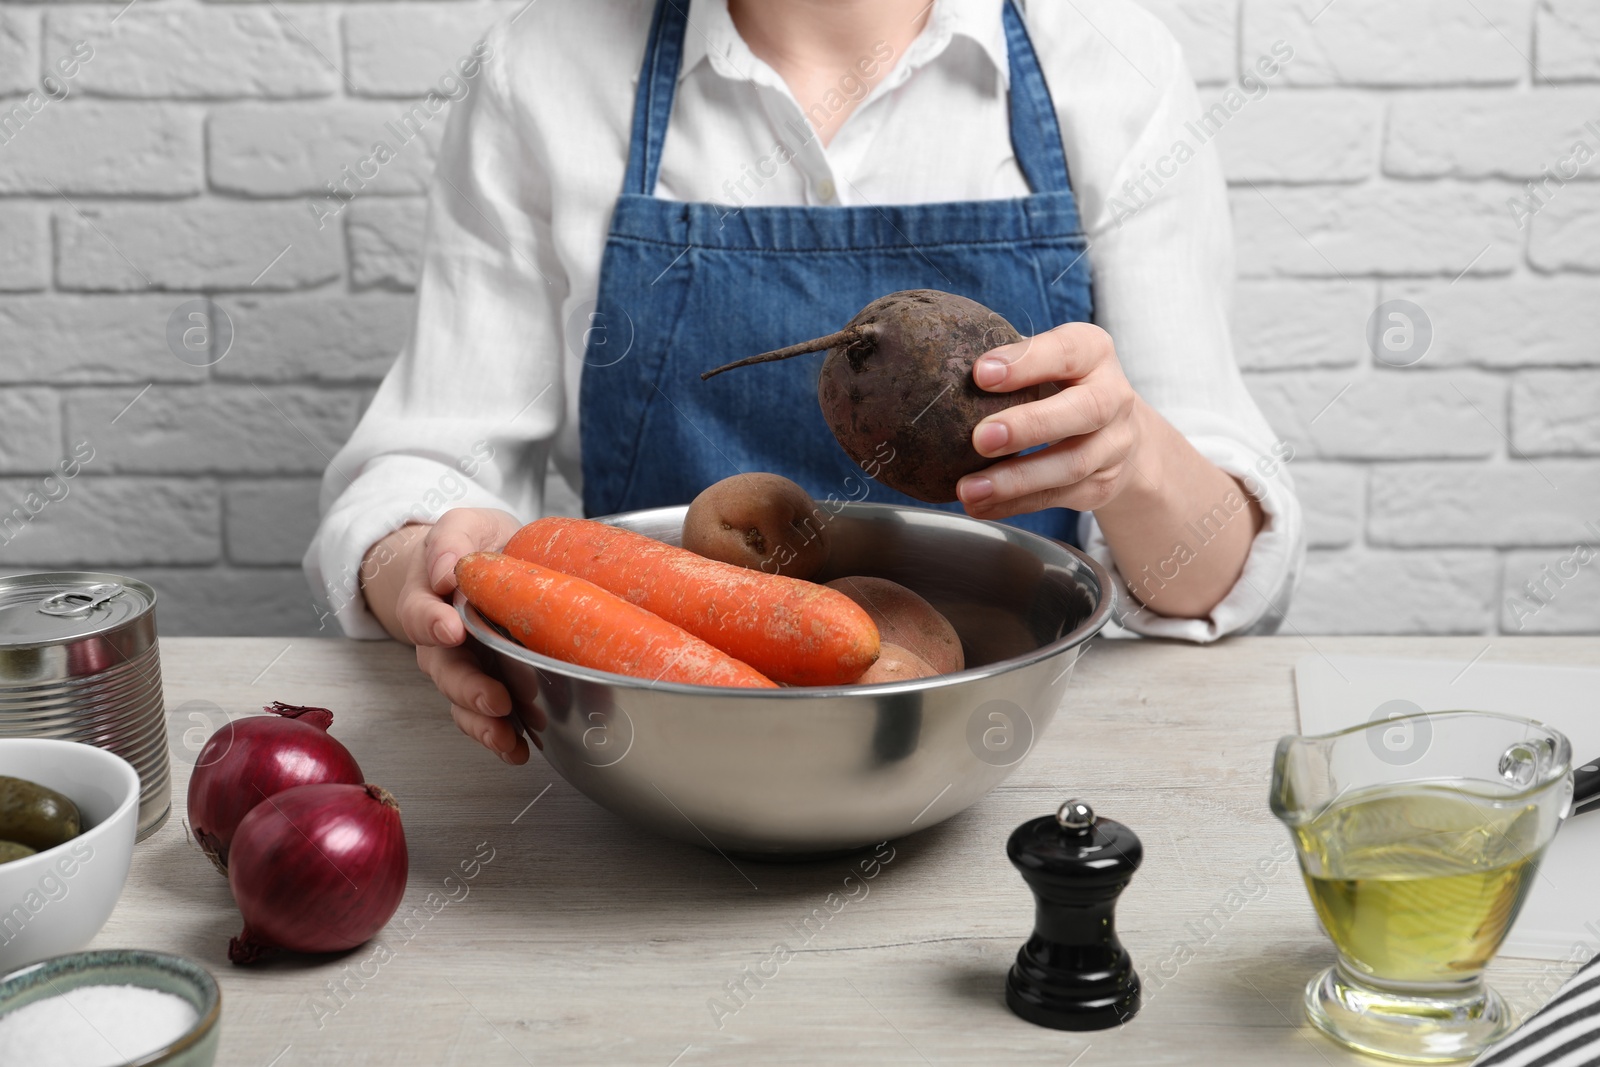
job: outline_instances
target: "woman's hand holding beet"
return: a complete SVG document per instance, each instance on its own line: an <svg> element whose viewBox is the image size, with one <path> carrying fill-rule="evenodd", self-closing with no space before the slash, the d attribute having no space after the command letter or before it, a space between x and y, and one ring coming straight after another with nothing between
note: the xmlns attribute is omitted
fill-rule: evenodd
<svg viewBox="0 0 1600 1067"><path fill-rule="evenodd" d="M983 419L973 430L972 445L984 457L1011 456L961 480L956 491L970 514L980 518L997 519L1057 506L1089 512L1109 505L1127 485L1131 474L1146 467L1141 455L1153 413L1140 399L1123 372L1110 336L1101 328L1087 323L1070 323L1017 343L989 350L973 366L975 384L990 392L1009 392L1046 383L1059 386L1058 393L1012 407ZM1014 454L1039 445L1050 446L1023 458Z"/></svg>
<svg viewBox="0 0 1600 1067"><path fill-rule="evenodd" d="M996 519L1055 506L1093 512L1115 560L1136 599L1161 616L1204 619L1237 583L1265 513L1240 480L1214 464L1136 393L1123 371L1110 335L1095 325L1072 322L1026 340L992 349L975 362L972 376L979 387L992 392L1010 392L1043 384L1055 384L1057 393L985 416L974 428L971 445L984 457L1006 457L958 482L958 496L975 518ZM1212 536L1201 545L1188 546L1196 519L1212 522ZM1038 445L1048 446L1023 457L1015 454Z"/></svg>
<svg viewBox="0 0 1600 1067"><path fill-rule="evenodd" d="M456 585L454 570L458 558L475 551L498 551L522 525L512 514L494 509L458 508L446 512L435 525L407 525L372 546L363 565L363 591L369 607L392 636L416 646L417 664L450 702L452 716L459 729L511 764L525 763L529 756L527 741L518 734L508 717L512 699L503 685L480 670L472 654L463 645L466 631L450 600Z"/></svg>

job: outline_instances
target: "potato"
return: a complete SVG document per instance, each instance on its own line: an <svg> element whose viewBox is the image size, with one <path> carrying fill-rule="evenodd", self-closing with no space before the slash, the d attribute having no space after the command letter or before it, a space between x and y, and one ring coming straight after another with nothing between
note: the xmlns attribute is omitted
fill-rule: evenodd
<svg viewBox="0 0 1600 1067"><path fill-rule="evenodd" d="M834 579L825 585L848 596L866 611L878 627L881 641L907 650L931 666L935 674L953 673L964 669L965 662L960 638L949 621L914 591L887 579L863 576Z"/></svg>
<svg viewBox="0 0 1600 1067"><path fill-rule="evenodd" d="M825 518L805 489L778 474L750 473L723 479L699 493L686 512L681 546L705 557L747 568L804 580L816 575L827 562L828 542Z"/></svg>
<svg viewBox="0 0 1600 1067"><path fill-rule="evenodd" d="M1041 644L1020 616L1015 613L991 604L971 602L946 604L946 616L961 637L967 660L974 666L983 666L1025 654L1039 648Z"/></svg>
<svg viewBox="0 0 1600 1067"><path fill-rule="evenodd" d="M935 676L941 673L925 660L908 649L892 643L882 643L879 658L854 684L865 685L904 681Z"/></svg>

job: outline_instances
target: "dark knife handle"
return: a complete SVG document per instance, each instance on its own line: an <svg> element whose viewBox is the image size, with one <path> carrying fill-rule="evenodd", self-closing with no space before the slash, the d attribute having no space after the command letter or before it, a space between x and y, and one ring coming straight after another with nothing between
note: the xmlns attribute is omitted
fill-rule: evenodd
<svg viewBox="0 0 1600 1067"><path fill-rule="evenodd" d="M1600 810L1600 757L1574 768L1574 790L1572 814L1576 815L1590 811Z"/></svg>

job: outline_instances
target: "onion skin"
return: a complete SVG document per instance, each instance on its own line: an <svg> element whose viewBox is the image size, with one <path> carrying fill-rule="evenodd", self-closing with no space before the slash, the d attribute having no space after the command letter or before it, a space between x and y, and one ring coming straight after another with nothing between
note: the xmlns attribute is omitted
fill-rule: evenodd
<svg viewBox="0 0 1600 1067"><path fill-rule="evenodd" d="M305 953L329 953L351 949L369 940L392 918L403 897L408 875L408 854L398 806L392 795L378 786L341 784L302 785L280 792L247 814L235 835L228 875L230 887L246 923L241 934L230 941L228 958L236 964L252 964L269 948Z"/></svg>
<svg viewBox="0 0 1600 1067"><path fill-rule="evenodd" d="M328 709L293 706L277 702L264 708L268 715L247 717L221 726L207 741L199 753L188 787L187 804L189 824L200 846L221 874L226 876L230 846L240 822L261 800L298 785L329 783L363 784L364 777L354 757L338 740L326 733L334 718Z"/></svg>

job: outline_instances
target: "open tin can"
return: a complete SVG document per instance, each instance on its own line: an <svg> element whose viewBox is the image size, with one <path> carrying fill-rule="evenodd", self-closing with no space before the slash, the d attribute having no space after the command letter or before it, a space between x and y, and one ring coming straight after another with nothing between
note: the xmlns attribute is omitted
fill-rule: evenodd
<svg viewBox="0 0 1600 1067"><path fill-rule="evenodd" d="M72 571L0 576L0 737L36 737L82 742L109 750L127 760L138 772L141 787L137 838L145 838L163 825L171 810L170 766L155 617L156 592L143 582L114 574Z"/></svg>

